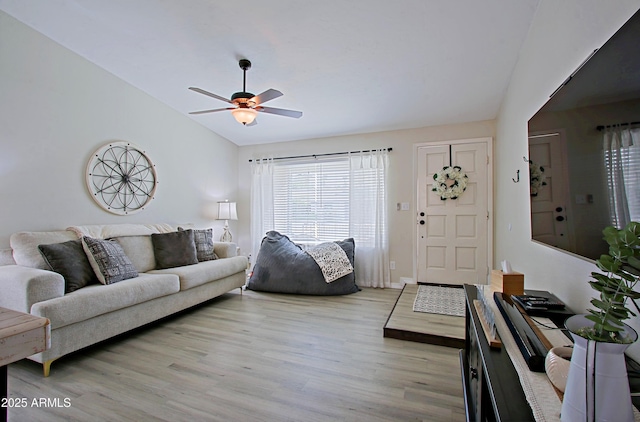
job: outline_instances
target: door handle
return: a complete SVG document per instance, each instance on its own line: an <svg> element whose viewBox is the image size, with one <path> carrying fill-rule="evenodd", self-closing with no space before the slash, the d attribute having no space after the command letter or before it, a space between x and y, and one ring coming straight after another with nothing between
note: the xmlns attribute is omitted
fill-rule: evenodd
<svg viewBox="0 0 640 422"><path fill-rule="evenodd" d="M425 221L424 220L420 220L419 223L420 225L424 225L425 223Z"/></svg>
<svg viewBox="0 0 640 422"><path fill-rule="evenodd" d="M561 222L565 220L566 219L562 216L557 216L556 218L556 222L557 221Z"/></svg>

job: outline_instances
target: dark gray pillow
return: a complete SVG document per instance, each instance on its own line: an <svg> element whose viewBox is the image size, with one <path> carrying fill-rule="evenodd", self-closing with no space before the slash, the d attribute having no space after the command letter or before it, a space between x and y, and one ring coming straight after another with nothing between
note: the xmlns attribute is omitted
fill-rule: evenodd
<svg viewBox="0 0 640 422"><path fill-rule="evenodd" d="M196 264L198 263L193 230L189 229L188 230L157 234L152 234L151 237L156 261L157 269L163 269Z"/></svg>
<svg viewBox="0 0 640 422"><path fill-rule="evenodd" d="M196 249L197 257L198 262L201 262L218 259L218 256L214 253L213 235L213 231L210 227L209 229L193 229L194 237L194 241ZM183 227L178 227L178 231L184 231Z"/></svg>
<svg viewBox="0 0 640 422"><path fill-rule="evenodd" d="M91 266L100 283L108 285L124 280L137 277L138 273L131 261L126 255L120 244L115 241L101 239L97 239L84 236L82 239L83 248Z"/></svg>
<svg viewBox="0 0 640 422"><path fill-rule="evenodd" d="M81 239L61 243L38 245L38 248L44 260L48 265L51 270L60 274L64 277L65 283L65 294L72 292L89 284L94 284L99 282L83 249Z"/></svg>
<svg viewBox="0 0 640 422"><path fill-rule="evenodd" d="M330 283L326 282L320 268L313 258L306 253L286 236L274 231L270 231L263 240L250 279L247 284L247 289L261 291L283 293L317 295L340 295L354 293L360 290L355 283L355 272L346 275ZM348 239L336 242L345 252L350 262L354 266L355 243L353 239Z"/></svg>

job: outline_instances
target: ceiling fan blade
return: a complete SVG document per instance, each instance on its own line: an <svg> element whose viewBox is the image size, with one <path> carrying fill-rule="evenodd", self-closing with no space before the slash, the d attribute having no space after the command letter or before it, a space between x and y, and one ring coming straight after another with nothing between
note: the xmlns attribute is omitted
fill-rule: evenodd
<svg viewBox="0 0 640 422"><path fill-rule="evenodd" d="M229 108L212 109L199 111L191 112L190 112L187 114L196 115L210 113L221 111L229 110L233 110L236 108L232 107L227 107Z"/></svg>
<svg viewBox="0 0 640 422"><path fill-rule="evenodd" d="M256 105L258 105L279 97L283 95L280 91L273 89L268 89L262 93L252 98L250 101L254 101Z"/></svg>
<svg viewBox="0 0 640 422"><path fill-rule="evenodd" d="M189 87L188 89L211 97L225 102L233 104L230 100L220 96L204 90L196 87Z"/></svg>
<svg viewBox="0 0 640 422"><path fill-rule="evenodd" d="M270 107L257 106L259 107L255 107L255 110L266 113L280 115L288 117L296 118L300 118L303 113L299 111L290 110Z"/></svg>

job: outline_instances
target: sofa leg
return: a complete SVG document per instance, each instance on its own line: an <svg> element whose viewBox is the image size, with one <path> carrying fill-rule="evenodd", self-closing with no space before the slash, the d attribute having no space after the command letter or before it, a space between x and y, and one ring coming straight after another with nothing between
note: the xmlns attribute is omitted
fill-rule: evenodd
<svg viewBox="0 0 640 422"><path fill-rule="evenodd" d="M239 287L240 291L241 296L243 293L243 288L241 287Z"/></svg>
<svg viewBox="0 0 640 422"><path fill-rule="evenodd" d="M51 360L49 360L42 363L43 367L43 369L44 377L48 377L50 373L50 368L52 363L55 359Z"/></svg>

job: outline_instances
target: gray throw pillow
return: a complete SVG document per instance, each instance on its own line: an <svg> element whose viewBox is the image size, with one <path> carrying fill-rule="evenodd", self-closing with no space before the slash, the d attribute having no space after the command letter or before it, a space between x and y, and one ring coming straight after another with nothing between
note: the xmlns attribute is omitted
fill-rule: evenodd
<svg viewBox="0 0 640 422"><path fill-rule="evenodd" d="M124 252L121 246L116 241L112 241L92 238L85 236L82 239L83 248L90 263L99 281L103 284L112 284L124 280L137 277L138 274L134 266Z"/></svg>
<svg viewBox="0 0 640 422"><path fill-rule="evenodd" d="M196 249L197 257L198 262L201 262L218 259L218 256L214 253L213 235L213 231L210 227L209 229L192 229L194 234L194 241ZM178 227L178 231L186 231L182 227Z"/></svg>
<svg viewBox="0 0 640 422"><path fill-rule="evenodd" d="M156 263L156 268L161 269L172 268L182 266L197 264L198 262L193 230L189 229L188 230L165 233L151 235Z"/></svg>
<svg viewBox="0 0 640 422"><path fill-rule="evenodd" d="M358 292L360 288L355 284L355 272L345 275L330 283L326 282L320 268L314 259L286 236L271 230L262 241L261 245L253 271L246 288L250 290L283 293L317 295L340 295ZM352 266L354 265L355 242L351 238L336 242L345 252Z"/></svg>
<svg viewBox="0 0 640 422"><path fill-rule="evenodd" d="M59 243L38 245L38 249L51 270L62 275L65 281L65 294L72 292L89 284L94 284L99 282L83 249L81 239Z"/></svg>

